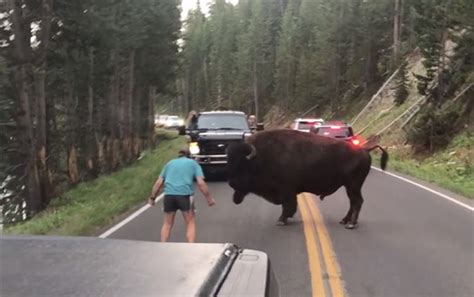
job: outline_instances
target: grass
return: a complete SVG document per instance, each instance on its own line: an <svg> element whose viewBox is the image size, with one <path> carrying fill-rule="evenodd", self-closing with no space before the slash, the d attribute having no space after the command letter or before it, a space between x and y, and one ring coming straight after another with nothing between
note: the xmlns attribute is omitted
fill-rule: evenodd
<svg viewBox="0 0 474 297"><path fill-rule="evenodd" d="M82 183L52 201L49 207L31 220L6 227L3 232L11 234L60 235L88 235L96 233L103 227L112 223L122 214L136 207L138 203L143 202L149 194L153 183L166 162L176 156L177 149L184 144L184 138L177 138L176 133L166 132L159 132L158 137L162 140L154 151L146 151L143 157L134 164L110 175L100 177L92 181Z"/></svg>
<svg viewBox="0 0 474 297"><path fill-rule="evenodd" d="M414 155L406 151L393 149L388 151L390 155L389 166L393 170L413 176L440 186L471 199L474 199L474 169L473 165L474 155L474 138L467 133L462 133L454 138L450 145L445 149L427 157L423 157L414 158Z"/></svg>

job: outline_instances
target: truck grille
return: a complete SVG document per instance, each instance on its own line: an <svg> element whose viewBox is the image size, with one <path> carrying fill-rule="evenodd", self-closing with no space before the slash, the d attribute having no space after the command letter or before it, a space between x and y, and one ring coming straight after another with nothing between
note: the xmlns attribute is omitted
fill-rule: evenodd
<svg viewBox="0 0 474 297"><path fill-rule="evenodd" d="M201 140L200 143L200 154L203 155L222 155L226 154L226 150L227 146L233 143L238 143L242 141L240 140Z"/></svg>

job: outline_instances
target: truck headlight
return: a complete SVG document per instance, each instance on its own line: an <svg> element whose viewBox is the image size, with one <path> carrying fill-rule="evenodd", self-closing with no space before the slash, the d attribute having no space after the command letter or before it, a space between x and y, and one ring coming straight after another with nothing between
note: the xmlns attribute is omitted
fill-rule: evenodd
<svg viewBox="0 0 474 297"><path fill-rule="evenodd" d="M197 142L191 142L189 145L189 150L192 155L194 155L199 154L200 150Z"/></svg>

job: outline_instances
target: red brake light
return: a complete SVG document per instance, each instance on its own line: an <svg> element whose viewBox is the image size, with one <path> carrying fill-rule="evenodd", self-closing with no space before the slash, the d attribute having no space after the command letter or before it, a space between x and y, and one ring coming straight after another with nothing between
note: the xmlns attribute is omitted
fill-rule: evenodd
<svg viewBox="0 0 474 297"><path fill-rule="evenodd" d="M331 129L339 129L342 127L338 126L330 126Z"/></svg>
<svg viewBox="0 0 474 297"><path fill-rule="evenodd" d="M360 145L360 140L358 139L353 139L352 142L353 145L358 146Z"/></svg>

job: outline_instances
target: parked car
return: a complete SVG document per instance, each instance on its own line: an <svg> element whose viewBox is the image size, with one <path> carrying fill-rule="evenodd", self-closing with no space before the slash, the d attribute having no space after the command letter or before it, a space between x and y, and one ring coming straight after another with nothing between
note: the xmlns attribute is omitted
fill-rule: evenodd
<svg viewBox="0 0 474 297"><path fill-rule="evenodd" d="M155 126L158 127L164 127L164 126L166 122L167 117L168 119L168 115L159 115L155 116Z"/></svg>
<svg viewBox="0 0 474 297"><path fill-rule="evenodd" d="M298 118L293 122L292 127L293 130L297 130L305 132L310 132L310 129L316 126L320 126L320 125L324 124L324 120L320 118Z"/></svg>
<svg viewBox="0 0 474 297"><path fill-rule="evenodd" d="M184 120L178 116L174 115L168 115L164 122L164 128L169 129L176 129L183 125L184 125Z"/></svg>
<svg viewBox="0 0 474 297"><path fill-rule="evenodd" d="M187 134L190 138L189 147L191 155L203 168L205 175L218 173L219 174L224 173L227 162L226 148L229 144L237 142L242 142L254 132L249 126L245 113L238 111L232 111L227 110L223 111L213 111L201 112L192 120L187 130L181 129L180 134ZM263 130L263 124L257 124L257 131Z"/></svg>
<svg viewBox="0 0 474 297"><path fill-rule="evenodd" d="M2 267L0 271L1 287L0 291L3 296L47 296L52 297L75 296L211 296L279 296L279 285L273 271L267 254L258 250L243 249L232 244L176 243L166 243L81 237L13 236L2 236L0 239Z"/></svg>
<svg viewBox="0 0 474 297"><path fill-rule="evenodd" d="M339 124L341 123L344 125L331 125L325 124L311 129L311 132L323 136L343 140L350 143L355 146L361 146L362 144L361 138L355 135L351 126L343 123L344 122L338 122Z"/></svg>

